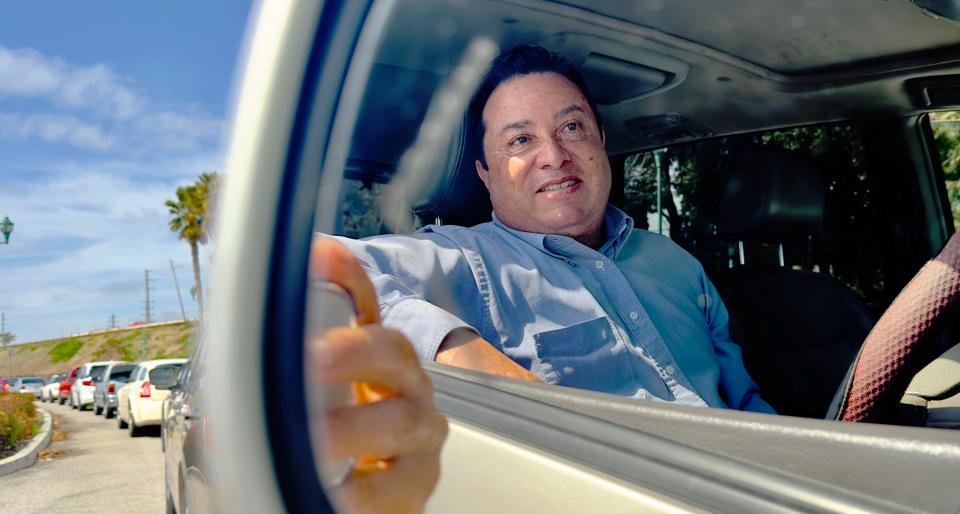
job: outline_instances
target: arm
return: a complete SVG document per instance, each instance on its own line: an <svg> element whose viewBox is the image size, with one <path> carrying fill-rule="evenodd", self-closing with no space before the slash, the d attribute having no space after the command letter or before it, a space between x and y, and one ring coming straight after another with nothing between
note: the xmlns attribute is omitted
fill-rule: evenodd
<svg viewBox="0 0 960 514"><path fill-rule="evenodd" d="M743 364L741 348L729 338L729 315L723 302L715 288L700 268L702 286L708 301L705 311L717 362L720 371L719 392L729 407L734 409L775 414L775 410L761 398L760 390L748 373Z"/></svg>
<svg viewBox="0 0 960 514"><path fill-rule="evenodd" d="M498 350L494 346L472 331L467 329L457 329L446 336L437 353L436 360L439 363L517 379L540 382L539 378L528 370L519 365Z"/></svg>
<svg viewBox="0 0 960 514"><path fill-rule="evenodd" d="M538 377L513 361L480 335L484 306L472 272L459 247L445 244L446 238L431 239L406 237L380 238L373 241L360 241L336 238L358 257L374 287L384 325L398 329L409 337L420 357L444 364L518 379L539 381Z"/></svg>

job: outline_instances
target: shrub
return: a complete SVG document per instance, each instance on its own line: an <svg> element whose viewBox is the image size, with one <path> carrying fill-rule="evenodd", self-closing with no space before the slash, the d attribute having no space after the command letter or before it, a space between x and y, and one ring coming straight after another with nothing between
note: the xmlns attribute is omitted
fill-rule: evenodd
<svg viewBox="0 0 960 514"><path fill-rule="evenodd" d="M83 346L84 342L78 339L72 338L61 341L47 353L52 356L50 362L53 363L66 362L75 356Z"/></svg>
<svg viewBox="0 0 960 514"><path fill-rule="evenodd" d="M34 404L33 394L5 393L0 395L0 455L12 452L25 441L31 438L40 429L41 419Z"/></svg>

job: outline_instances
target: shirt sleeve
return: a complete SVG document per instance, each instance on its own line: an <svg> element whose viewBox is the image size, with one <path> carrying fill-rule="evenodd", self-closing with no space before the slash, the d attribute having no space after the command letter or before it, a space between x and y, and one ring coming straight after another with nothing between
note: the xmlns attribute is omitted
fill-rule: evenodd
<svg viewBox="0 0 960 514"><path fill-rule="evenodd" d="M717 362L720 371L719 392L729 407L734 409L775 414L775 410L766 402L761 397L759 388L749 375L743 364L741 348L729 337L729 316L726 308L716 289L698 264L701 276L701 281L705 296L708 300L705 311Z"/></svg>
<svg viewBox="0 0 960 514"><path fill-rule="evenodd" d="M361 262L376 290L380 306L380 315L383 325L400 331L410 340L419 356L424 359L433 360L443 339L455 329L466 328L479 333L475 325L478 319L480 295L471 270L461 250L444 238L419 234L374 237L363 240L355 240L343 237L319 235L319 237L329 237L345 245Z"/></svg>

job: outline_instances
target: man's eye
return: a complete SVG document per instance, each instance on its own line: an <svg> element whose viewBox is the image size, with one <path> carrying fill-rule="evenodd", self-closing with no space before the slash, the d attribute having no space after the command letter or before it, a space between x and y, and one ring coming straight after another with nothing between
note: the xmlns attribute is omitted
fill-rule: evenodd
<svg viewBox="0 0 960 514"><path fill-rule="evenodd" d="M582 130L582 124L576 120L575 122L570 122L564 125L563 130L566 132L577 132Z"/></svg>
<svg viewBox="0 0 960 514"><path fill-rule="evenodd" d="M513 148L525 145L530 142L530 137L523 135L521 135L516 137L509 141L508 145Z"/></svg>

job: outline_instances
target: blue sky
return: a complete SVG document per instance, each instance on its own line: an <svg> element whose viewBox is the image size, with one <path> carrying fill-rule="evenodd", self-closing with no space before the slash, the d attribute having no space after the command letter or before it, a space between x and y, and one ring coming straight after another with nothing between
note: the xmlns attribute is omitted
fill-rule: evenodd
<svg viewBox="0 0 960 514"><path fill-rule="evenodd" d="M21 343L107 327L113 313L119 326L143 319L144 269L153 269L153 319L164 320L181 318L168 260L173 259L189 316L195 315L196 306L188 291L193 282L188 245L167 229L169 217L163 201L174 197L176 186L191 183L201 171L222 170L224 132L236 62L251 3L242 0L164 1L99 0L88 2L39 1L6 3L0 22L0 216L7 215L17 224L9 245L0 245L0 310L6 314L7 328ZM203 265L208 267L207 251L202 251Z"/></svg>

